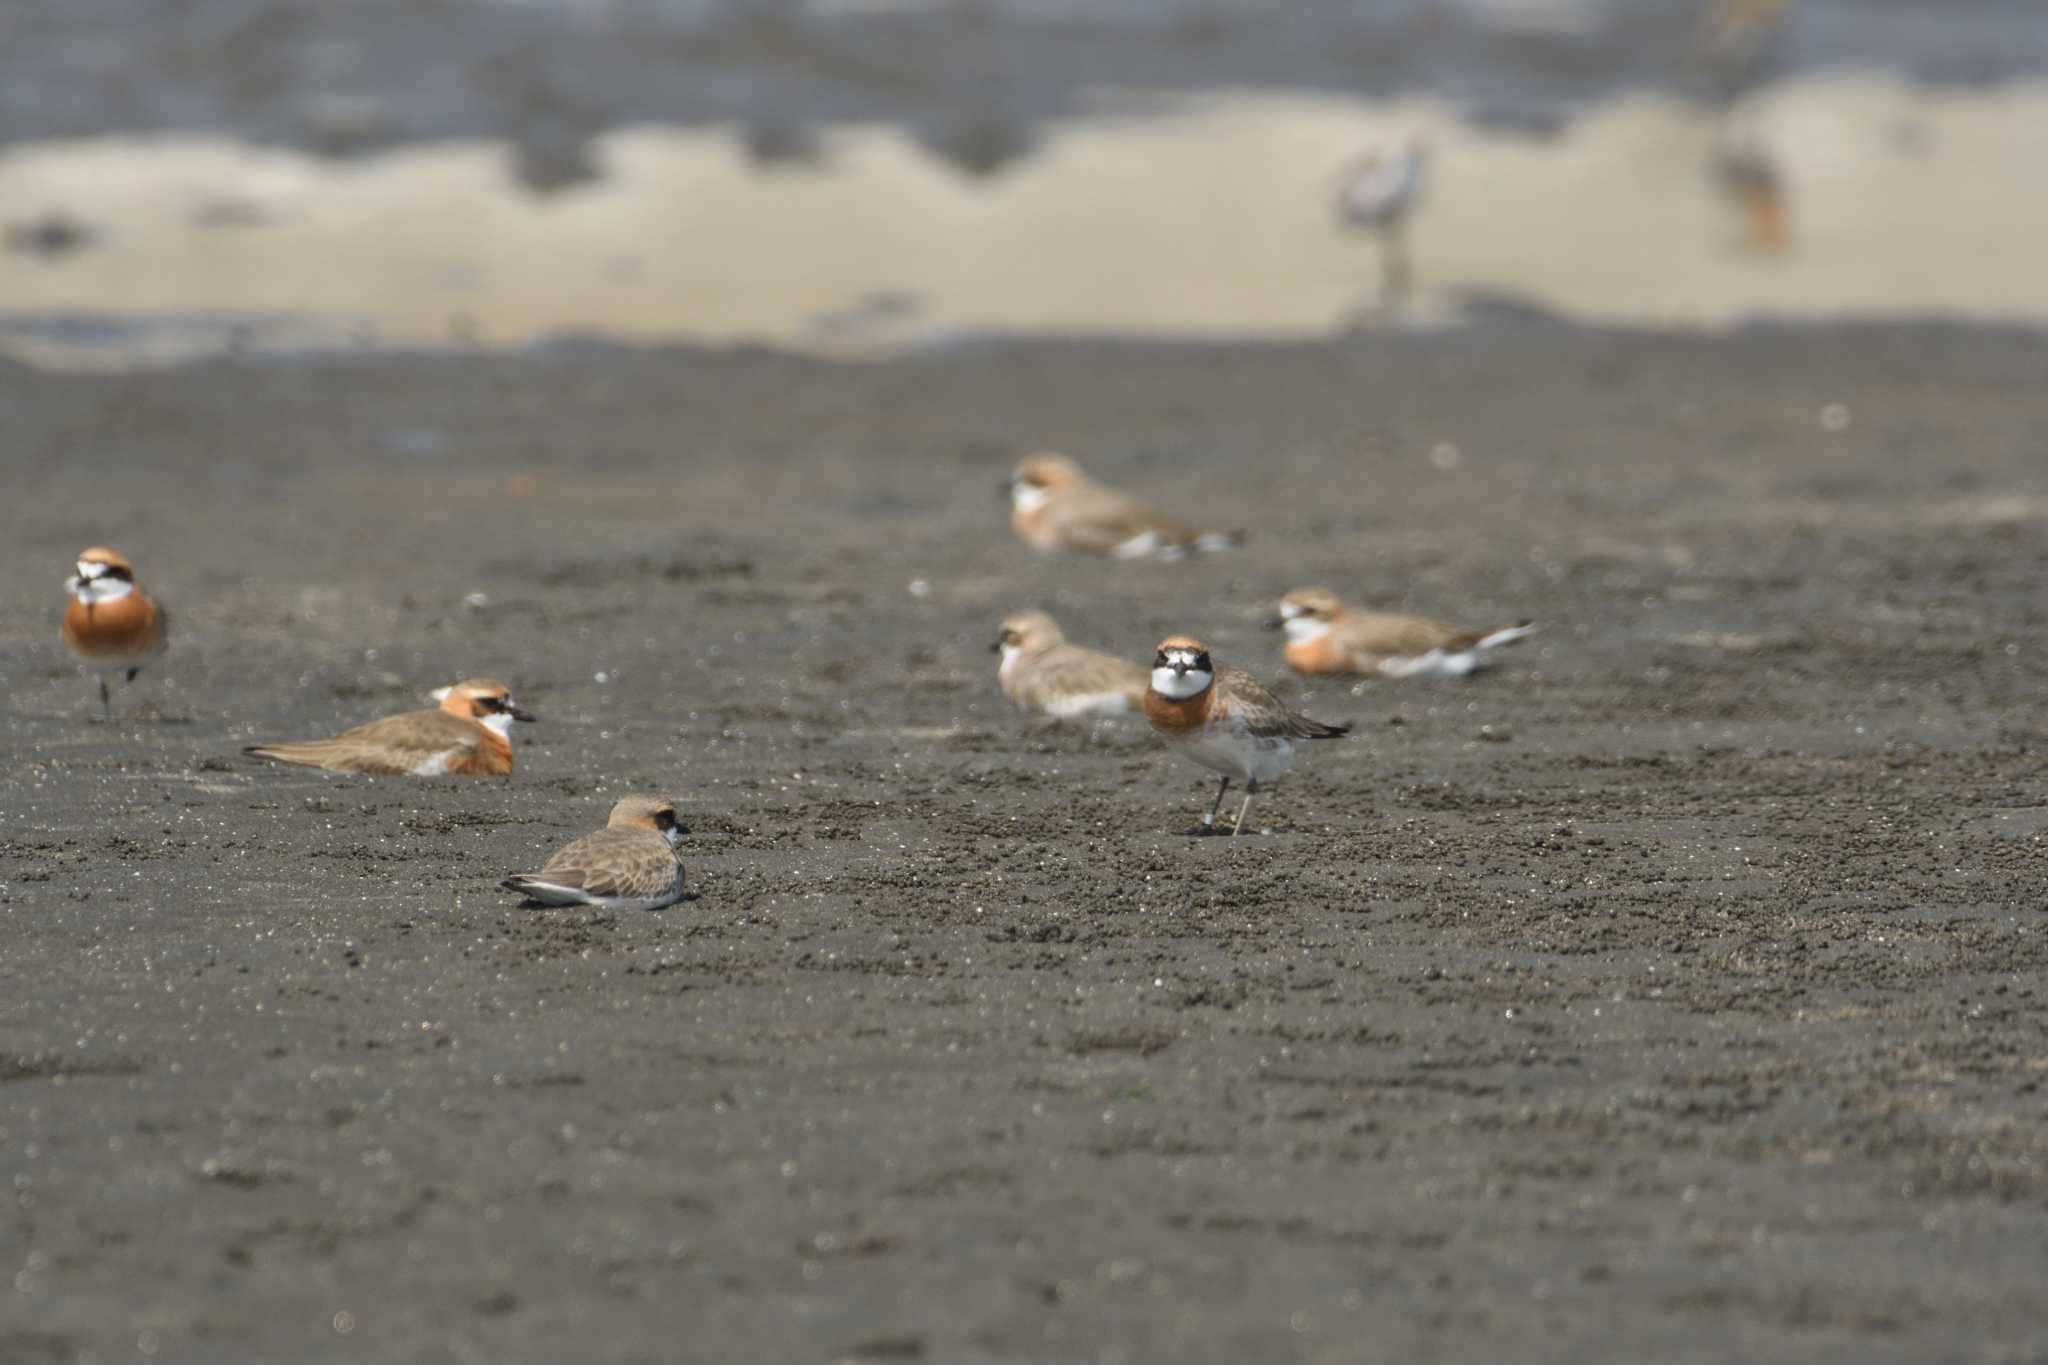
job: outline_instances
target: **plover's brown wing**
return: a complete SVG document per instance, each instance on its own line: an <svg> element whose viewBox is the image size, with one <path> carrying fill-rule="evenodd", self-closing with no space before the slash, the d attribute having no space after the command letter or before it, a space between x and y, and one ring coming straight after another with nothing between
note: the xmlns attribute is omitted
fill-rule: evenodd
<svg viewBox="0 0 2048 1365"><path fill-rule="evenodd" d="M1159 515L1114 490L1086 482L1067 490L1047 506L1048 518L1067 547L1110 554L1145 543L1145 537L1152 537L1144 553L1166 544L1186 543L1195 537L1192 528Z"/></svg>
<svg viewBox="0 0 2048 1365"><path fill-rule="evenodd" d="M1019 689L1020 697L1030 707L1041 709L1058 697L1122 695L1133 708L1141 704L1149 681L1149 672L1139 663L1086 648L1064 643L1046 650L1035 660L1028 678Z"/></svg>
<svg viewBox="0 0 2048 1365"><path fill-rule="evenodd" d="M1339 737L1349 732L1350 724L1328 724L1293 711L1248 673L1227 669L1217 674L1213 686L1216 690L1215 702L1223 705L1230 724L1235 728L1255 738L1318 739Z"/></svg>
<svg viewBox="0 0 2048 1365"><path fill-rule="evenodd" d="M439 710L421 710L373 721L326 740L251 746L244 751L260 757L335 770L390 775L409 774L442 754L472 754L482 742L482 732L476 724Z"/></svg>
<svg viewBox="0 0 2048 1365"><path fill-rule="evenodd" d="M1448 624L1420 617L1376 612L1349 612L1336 625L1336 636L1341 648L1348 654L1408 656L1454 645L1464 632Z"/></svg>
<svg viewBox="0 0 2048 1365"><path fill-rule="evenodd" d="M1490 629L1463 629L1423 618L1369 613L1345 618L1338 627L1337 640L1349 665L1362 671L1378 670L1399 676L1408 675L1402 665L1410 662L1420 667L1435 659L1435 667L1423 671L1464 675L1481 666L1483 652L1517 641L1536 629L1529 620Z"/></svg>
<svg viewBox="0 0 2048 1365"><path fill-rule="evenodd" d="M661 896L675 887L679 860L663 836L647 830L607 828L579 838L556 853L532 880L579 889L593 895L635 899Z"/></svg>

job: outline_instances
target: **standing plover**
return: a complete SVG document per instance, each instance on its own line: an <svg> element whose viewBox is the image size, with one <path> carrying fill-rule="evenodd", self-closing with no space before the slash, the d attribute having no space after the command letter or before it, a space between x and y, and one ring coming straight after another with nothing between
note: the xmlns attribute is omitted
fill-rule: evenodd
<svg viewBox="0 0 2048 1365"><path fill-rule="evenodd" d="M1003 695L1023 710L1059 719L1126 714L1141 709L1148 681L1147 671L1136 662L1071 644L1051 616L1040 610L1025 610L1004 618L993 650L1001 655L998 676Z"/></svg>
<svg viewBox="0 0 2048 1365"><path fill-rule="evenodd" d="M1102 554L1124 559L1152 556L1172 560L1192 552L1228 549L1243 540L1241 531L1202 531L1153 512L1120 493L1088 478L1074 461L1060 454L1042 453L1020 461L1007 484L1012 503L1012 526L1018 536L1040 552L1067 550Z"/></svg>
<svg viewBox="0 0 2048 1365"><path fill-rule="evenodd" d="M1285 630L1284 656L1289 666L1304 674L1364 674L1394 678L1466 676L1487 664L1487 652L1525 637L1536 629L1531 621L1485 630L1468 630L1425 618L1352 609L1326 588L1304 588L1288 593L1280 602L1279 615L1266 623L1269 628Z"/></svg>
<svg viewBox="0 0 2048 1365"><path fill-rule="evenodd" d="M1152 726L1180 755L1223 776L1214 804L1194 834L1216 833L1216 816L1233 778L1246 782L1247 793L1230 833L1237 834L1258 784L1286 773L1293 765L1296 741L1336 738L1349 732L1349 724L1329 725L1294 712L1248 674L1235 670L1215 670L1206 646L1190 636L1171 636L1160 643L1154 659L1144 709Z"/></svg>
<svg viewBox="0 0 2048 1365"><path fill-rule="evenodd" d="M554 854L539 873L512 875L500 885L549 906L581 904L621 910L653 910L681 899L686 881L677 846L686 829L679 823L673 801L661 796L633 795L620 800L612 810L605 828L574 840Z"/></svg>
<svg viewBox="0 0 2048 1365"><path fill-rule="evenodd" d="M111 719L110 675L121 674L131 683L144 665L167 648L167 615L137 583L132 564L118 552L102 546L83 550L76 562L77 574L65 581L70 597L61 627L62 639L83 664L97 675L104 716Z"/></svg>
<svg viewBox="0 0 2048 1365"><path fill-rule="evenodd" d="M429 776L448 774L467 776L510 776L514 766L509 734L513 721L532 721L536 717L516 705L504 684L490 679L471 679L437 689L432 694L440 708L409 712L363 724L328 740L248 746L244 752L269 759L339 771L392 775Z"/></svg>

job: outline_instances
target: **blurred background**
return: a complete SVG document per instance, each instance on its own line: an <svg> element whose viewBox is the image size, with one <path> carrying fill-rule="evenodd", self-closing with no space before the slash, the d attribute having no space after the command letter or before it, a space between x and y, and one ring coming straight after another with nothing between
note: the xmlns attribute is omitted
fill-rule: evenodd
<svg viewBox="0 0 2048 1365"><path fill-rule="evenodd" d="M0 15L0 352L55 366L125 366L243 348L517 347L568 339L758 341L835 353L886 353L997 333L1295 337L1529 317L1717 330L1750 321L1916 316L2037 323L2048 319L2048 6L2032 0L594 0L15 0Z"/></svg>

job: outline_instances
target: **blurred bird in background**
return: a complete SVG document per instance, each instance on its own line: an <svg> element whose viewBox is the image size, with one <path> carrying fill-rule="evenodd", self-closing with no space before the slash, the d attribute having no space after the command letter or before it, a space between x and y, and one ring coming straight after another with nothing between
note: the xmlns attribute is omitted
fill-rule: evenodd
<svg viewBox="0 0 2048 1365"><path fill-rule="evenodd" d="M1743 225L1740 243L1745 249L1764 254L1780 254L1790 249L1791 238L1785 181L1773 152L1758 136L1724 122L1709 165L1709 173L1718 190L1737 208Z"/></svg>
<svg viewBox="0 0 2048 1365"><path fill-rule="evenodd" d="M1720 103L1730 103L1768 80L1773 73L1788 29L1789 0L1704 0L1692 39L1688 64Z"/></svg>
<svg viewBox="0 0 2048 1365"><path fill-rule="evenodd" d="M1340 229L1373 233L1380 241L1383 298L1391 304L1405 298L1412 286L1414 273L1407 243L1407 223L1422 195L1429 157L1429 145L1421 135L1414 135L1393 147L1372 149L1347 165L1341 173L1335 209Z"/></svg>
<svg viewBox="0 0 2048 1365"><path fill-rule="evenodd" d="M1740 247L1763 256L1781 254L1791 247L1787 183L1772 145L1755 126L1756 94L1777 74L1791 19L1791 0L1704 0L1692 38L1688 61L1712 105L1717 127L1706 173L1717 189L1737 210L1741 222Z"/></svg>

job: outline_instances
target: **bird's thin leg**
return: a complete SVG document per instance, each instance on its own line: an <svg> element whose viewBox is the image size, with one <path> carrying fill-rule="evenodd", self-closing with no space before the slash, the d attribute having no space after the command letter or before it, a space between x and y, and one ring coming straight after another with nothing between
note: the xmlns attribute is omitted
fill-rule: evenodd
<svg viewBox="0 0 2048 1365"><path fill-rule="evenodd" d="M1382 233L1383 291L1388 302L1398 302L1406 297L1412 285L1412 267L1407 248L1405 225L1397 221L1386 226Z"/></svg>
<svg viewBox="0 0 2048 1365"><path fill-rule="evenodd" d="M1230 784L1229 776L1223 776L1217 795L1210 811L1204 818L1201 829L1205 833L1213 831L1217 815L1220 809L1222 802Z"/></svg>
<svg viewBox="0 0 2048 1365"><path fill-rule="evenodd" d="M104 719L111 720L111 711L110 692L105 675L101 674L98 679L100 696L102 701Z"/></svg>
<svg viewBox="0 0 2048 1365"><path fill-rule="evenodd" d="M1245 798L1241 806L1231 832L1233 837L1238 834L1252 798L1257 792L1257 781L1248 781Z"/></svg>

